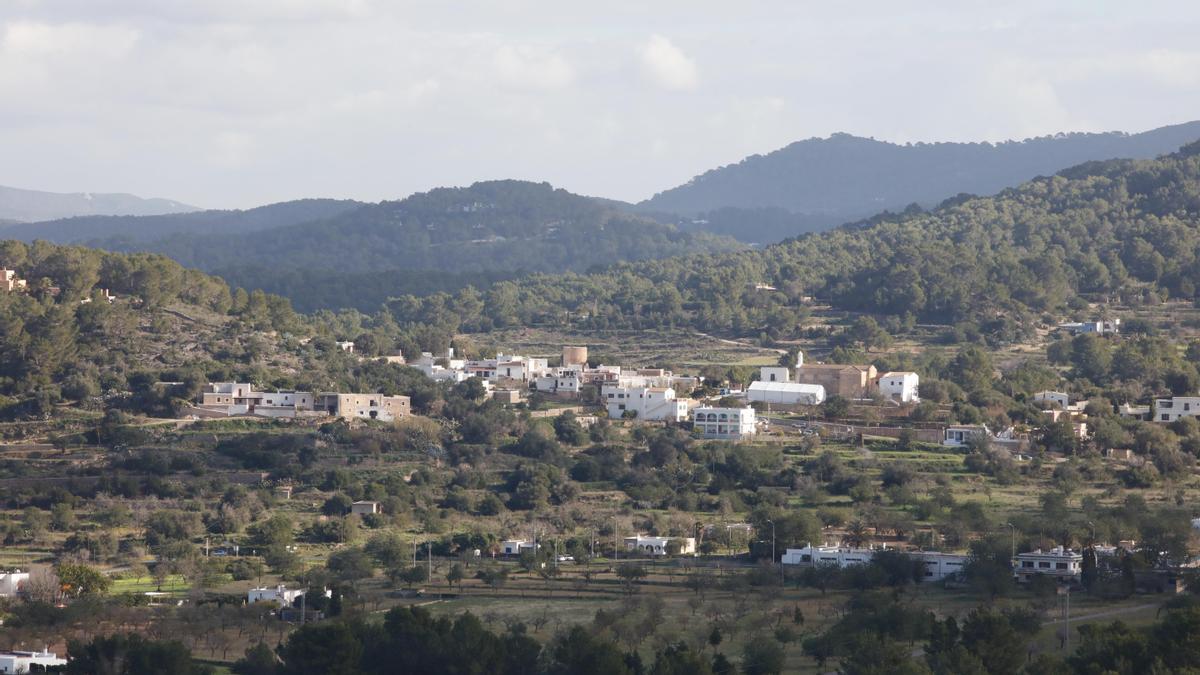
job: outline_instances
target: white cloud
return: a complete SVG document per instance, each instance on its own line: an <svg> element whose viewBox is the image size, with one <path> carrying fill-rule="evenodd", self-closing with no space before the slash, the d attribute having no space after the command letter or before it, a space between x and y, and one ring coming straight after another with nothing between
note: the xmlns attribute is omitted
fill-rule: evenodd
<svg viewBox="0 0 1200 675"><path fill-rule="evenodd" d="M137 30L123 26L104 26L82 23L70 23L56 24L34 21L14 21L3 25L0 34L0 52L9 55L35 58L44 57L85 55L89 58L100 56L109 57L120 56L132 49L140 36Z"/></svg>
<svg viewBox="0 0 1200 675"><path fill-rule="evenodd" d="M566 59L557 54L544 52L528 47L516 47L505 45L496 50L493 61L498 75L503 83L513 87L536 89L555 89L565 87L573 83L575 75L574 69Z"/></svg>
<svg viewBox="0 0 1200 675"><path fill-rule="evenodd" d="M1080 129L1142 130L1200 115L1200 4L1153 0L1092 11L1074 0L1015 0L1002 10L977 2L922 9L876 0L857 6L754 0L734 10L715 0L592 3L474 0L453 3L400 0L0 0L0 183L65 191L131 191L215 207L246 206L305 196L395 198L437 185L462 185L482 178L519 177L546 180L589 194L636 200L753 152L766 152L802 138L842 131L891 140L996 140ZM705 96L661 94L701 89Z"/></svg>
<svg viewBox="0 0 1200 675"><path fill-rule="evenodd" d="M254 140L249 134L238 131L223 131L218 133L211 139L208 154L209 161L216 166L224 168L237 168L246 165L252 158L254 147Z"/></svg>
<svg viewBox="0 0 1200 675"><path fill-rule="evenodd" d="M1150 76L1160 83L1170 86L1190 87L1200 85L1200 52L1165 49L1155 49L1140 56L1137 60L1138 65Z"/></svg>
<svg viewBox="0 0 1200 675"><path fill-rule="evenodd" d="M699 74L695 62L667 38L656 33L641 48L641 61L645 72L651 79L667 89L676 90L685 90L694 89L699 83Z"/></svg>

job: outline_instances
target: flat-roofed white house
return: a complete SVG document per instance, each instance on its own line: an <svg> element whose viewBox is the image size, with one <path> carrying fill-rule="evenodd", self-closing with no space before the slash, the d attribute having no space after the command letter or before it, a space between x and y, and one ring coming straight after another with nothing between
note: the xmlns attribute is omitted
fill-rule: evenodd
<svg viewBox="0 0 1200 675"><path fill-rule="evenodd" d="M879 376L878 387L880 394L884 397L904 403L919 402L919 377L917 373L905 371L886 372Z"/></svg>
<svg viewBox="0 0 1200 675"><path fill-rule="evenodd" d="M1152 407L1149 405L1142 405L1136 404L1124 403L1119 406L1118 411L1119 416L1126 418L1138 419L1145 421L1150 421L1152 414Z"/></svg>
<svg viewBox="0 0 1200 675"><path fill-rule="evenodd" d="M337 341L336 346L343 351L350 353L354 353L355 345L354 341Z"/></svg>
<svg viewBox="0 0 1200 675"><path fill-rule="evenodd" d="M607 408L608 416L612 418L632 417L639 420L680 422L688 418L688 401L677 400L675 389L664 387L624 387L606 384L602 386L601 396Z"/></svg>
<svg viewBox="0 0 1200 675"><path fill-rule="evenodd" d="M519 555L525 551L532 551L536 549L537 545L530 541L519 539L514 540L506 540L501 542L499 546L500 553L503 555Z"/></svg>
<svg viewBox="0 0 1200 675"><path fill-rule="evenodd" d="M991 436L991 432L986 425L950 425L944 430L943 441L943 446L962 446L968 444L973 438L986 438Z"/></svg>
<svg viewBox="0 0 1200 675"><path fill-rule="evenodd" d="M539 392L565 396L576 396L580 393L582 383L578 372L572 371L562 371L535 378L531 382L531 388Z"/></svg>
<svg viewBox="0 0 1200 675"><path fill-rule="evenodd" d="M272 602L282 607L288 607L292 606L293 602L306 592L301 589L289 589L285 586L281 584L274 587L257 587L249 590L247 596L247 604L253 604L259 602Z"/></svg>
<svg viewBox="0 0 1200 675"><path fill-rule="evenodd" d="M703 438L718 439L737 439L753 436L756 432L756 414L752 407L733 408L701 407L693 410L692 416L693 424L693 430L699 433Z"/></svg>
<svg viewBox="0 0 1200 675"><path fill-rule="evenodd" d="M1095 320L1083 322L1074 322L1059 324L1059 328L1065 328L1073 334L1089 333L1102 334L1118 334L1120 331L1121 320L1118 318L1109 320Z"/></svg>
<svg viewBox="0 0 1200 675"><path fill-rule="evenodd" d="M1200 413L1200 397L1188 396L1175 396L1169 399L1156 399L1154 405L1153 421L1165 423L1170 423L1182 418L1195 416Z"/></svg>
<svg viewBox="0 0 1200 675"><path fill-rule="evenodd" d="M785 565L816 566L823 565L834 565L838 567L845 567L869 563L875 552L871 549L828 546L814 546L810 544L800 549L787 549L781 559L781 563Z"/></svg>
<svg viewBox="0 0 1200 675"><path fill-rule="evenodd" d="M351 506L351 513L354 514L364 515L377 514L382 512L380 502L363 500L363 501L354 501Z"/></svg>
<svg viewBox="0 0 1200 675"><path fill-rule="evenodd" d="M823 385L788 382L765 382L761 380L751 383L745 394L748 401L784 405L819 405L825 401L826 391Z"/></svg>
<svg viewBox="0 0 1200 675"><path fill-rule="evenodd" d="M924 575L926 580L940 580L962 573L969 559L968 555L945 553L930 551L913 552L909 554L921 560L924 566Z"/></svg>
<svg viewBox="0 0 1200 675"><path fill-rule="evenodd" d="M680 555L696 555L696 540L692 537L663 537L638 534L632 537L624 537L624 544L627 551L632 551L646 555L656 556L667 555L670 542L678 542Z"/></svg>
<svg viewBox="0 0 1200 675"><path fill-rule="evenodd" d="M1042 391L1035 393L1032 397L1032 401L1043 403L1056 403L1061 410L1067 410L1070 403L1069 395L1067 393L1054 391Z"/></svg>
<svg viewBox="0 0 1200 675"><path fill-rule="evenodd" d="M869 563L882 549L871 549L825 546L815 547L810 544L800 549L788 549L781 559L783 565L809 566L832 565L841 568ZM904 554L922 562L924 569L924 579L936 581L961 573L968 560L967 555L925 551L911 551Z"/></svg>
<svg viewBox="0 0 1200 675"><path fill-rule="evenodd" d="M760 368L760 381L769 382L792 382L791 369L784 366L764 366Z"/></svg>
<svg viewBox="0 0 1200 675"><path fill-rule="evenodd" d="M1012 562L1014 578L1021 582L1028 582L1033 576L1040 574L1065 579L1069 579L1082 575L1082 553L1059 546L1047 551L1038 550L1018 554L1014 557Z"/></svg>
<svg viewBox="0 0 1200 675"><path fill-rule="evenodd" d="M0 597L10 598L15 597L23 591L30 578L30 573L18 569L8 572L0 572Z"/></svg>
<svg viewBox="0 0 1200 675"><path fill-rule="evenodd" d="M34 672L34 666L38 667L38 672L45 672L46 668L67 665L68 661L47 649L40 651L0 651L0 674L22 674Z"/></svg>

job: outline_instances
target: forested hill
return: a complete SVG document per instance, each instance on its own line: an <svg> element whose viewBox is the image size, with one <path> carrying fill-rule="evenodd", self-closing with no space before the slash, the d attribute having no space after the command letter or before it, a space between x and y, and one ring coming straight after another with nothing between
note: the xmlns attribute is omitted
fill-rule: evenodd
<svg viewBox="0 0 1200 675"><path fill-rule="evenodd" d="M129 194L115 193L57 193L0 186L0 220L35 221L90 215L146 215L195 211L196 207L165 199L148 199Z"/></svg>
<svg viewBox="0 0 1200 675"><path fill-rule="evenodd" d="M41 222L17 224L0 231L0 237L30 241L38 239L58 243L98 246L113 250L129 250L181 234L228 235L298 224L334 216L361 207L363 203L350 200L316 199L302 199L243 210L210 210L182 213L142 216L82 216Z"/></svg>
<svg viewBox="0 0 1200 675"><path fill-rule="evenodd" d="M809 231L819 230L886 210L900 210L915 202L927 208L960 193L985 195L1088 161L1121 158L1149 159L1170 152L1200 138L1200 120L1136 134L1112 133L1069 133L1004 143L924 143L901 145L843 134L800 141L765 155L755 155L697 176L688 183L660 193L636 206L640 211L684 214L711 221L721 219L720 209L736 209L742 223L740 240L768 243ZM772 208L802 215L791 220L761 209ZM711 231L730 232L717 221ZM705 229L703 221L694 227Z"/></svg>
<svg viewBox="0 0 1200 675"><path fill-rule="evenodd" d="M27 290L0 293L0 419L49 415L59 401L70 400L92 409L106 405L118 405L122 398L139 397L138 405L144 409L156 406L145 397L169 396L169 391L149 387L166 371L165 380L203 382L206 374L228 378L231 365L255 372L274 365L273 357L285 342L293 343L308 330L304 318L297 315L285 299L256 292L232 291L222 280L184 267L161 255L108 253L94 249L0 240L0 265L27 281ZM116 296L110 303L101 290Z"/></svg>
<svg viewBox="0 0 1200 675"><path fill-rule="evenodd" d="M96 242L108 248L161 252L184 264L216 273L235 285L287 295L301 310L344 307L375 310L389 297L409 293L424 293L475 285L532 272L583 271L616 263L739 248L735 241L702 233L684 233L666 224L623 212L611 204L537 183L517 181L492 181L461 188L440 188L401 200L365 205L301 223L251 231L215 233L205 226L157 240Z"/></svg>
<svg viewBox="0 0 1200 675"><path fill-rule="evenodd" d="M781 338L796 335L805 312L805 295L829 300L837 307L892 315L906 323L918 320L956 324L961 331L981 331L996 340L1011 339L1047 315L1052 319L1070 313L1086 317L1084 297L1102 301L1117 294L1151 298L1195 296L1200 284L1200 142L1157 160L1113 160L1086 164L990 196L952 199L930 212L914 210L795 239L759 250L622 265L599 274L537 277L498 284L482 297L401 298L390 304L395 318L402 322L451 323L447 329L561 321L570 313L595 327L629 327L680 324L730 334ZM755 289L756 282L770 284L776 291Z"/></svg>

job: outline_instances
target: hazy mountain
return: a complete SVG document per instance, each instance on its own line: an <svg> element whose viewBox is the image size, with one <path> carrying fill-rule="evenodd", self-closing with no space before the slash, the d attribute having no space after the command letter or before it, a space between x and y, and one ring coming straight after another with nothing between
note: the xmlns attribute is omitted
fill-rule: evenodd
<svg viewBox="0 0 1200 675"><path fill-rule="evenodd" d="M714 169L637 205L640 211L685 214L697 221L714 220L713 213L725 209L716 219L741 223L732 229L717 226L710 231L730 232L743 241L764 243L858 219L886 210L898 211L915 202L927 208L960 193L991 194L1041 175L1049 175L1087 161L1120 158L1154 158L1200 138L1200 120L1140 133L1071 133L1003 143L922 143L902 145L844 134L800 141L765 155L752 155L737 163ZM776 212L759 209L778 209L805 216L793 222ZM691 226L706 230L704 222L696 222Z"/></svg>
<svg viewBox="0 0 1200 675"><path fill-rule="evenodd" d="M90 215L149 215L197 211L196 207L167 199L145 198L123 193L57 193L0 186L0 219L29 222Z"/></svg>
<svg viewBox="0 0 1200 675"><path fill-rule="evenodd" d="M876 217L757 249L617 265L604 271L582 275L536 275L495 286L484 296L511 298L502 308L472 297L388 303L395 319L403 326L439 321L449 332L489 320L498 325L538 324L611 329L686 325L708 332L791 340L811 326L809 298L818 297L838 309L872 313L896 331L915 321L946 324L948 338L960 340L982 335L996 345L1028 338L1050 316L1094 317L1105 313L1088 303L1139 304L1169 298L1200 299L1200 145L1198 141L1172 154L1149 160L1118 159L1088 162L986 197L955 197L928 211L913 209ZM1139 360L1130 369L1147 367Z"/></svg>
<svg viewBox="0 0 1200 675"><path fill-rule="evenodd" d="M4 238L28 240L41 239L58 243L82 243L117 250L143 249L144 245L168 236L197 234L210 236L238 234L329 218L365 205L360 201L326 199L306 199L279 203L245 210L210 210L187 213L145 216L91 216L13 225L0 231Z"/></svg>
<svg viewBox="0 0 1200 675"><path fill-rule="evenodd" d="M701 232L692 233L618 208L618 203L581 196L541 183L508 180L483 182L464 188L440 188L400 200L371 204L317 200L279 204L246 211L210 211L179 215L133 218L81 218L13 226L0 231L0 236L87 244L120 251L149 251L165 254L187 265L220 275L233 284L288 295L300 309L350 306L372 310L389 297L457 289L469 284L479 285L532 272L584 271L620 262L740 248L734 240Z"/></svg>

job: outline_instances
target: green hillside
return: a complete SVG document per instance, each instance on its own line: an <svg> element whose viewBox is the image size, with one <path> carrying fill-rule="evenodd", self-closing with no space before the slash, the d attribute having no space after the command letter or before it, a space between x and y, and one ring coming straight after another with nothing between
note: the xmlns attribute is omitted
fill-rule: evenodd
<svg viewBox="0 0 1200 675"><path fill-rule="evenodd" d="M741 335L794 336L800 329L807 296L830 300L834 307L893 315L906 320L945 323L1008 340L1029 329L1042 313L1059 314L1081 309L1085 298L1102 300L1114 294L1192 298L1200 282L1196 258L1200 235L1200 145L1192 144L1175 154L1154 160L1118 160L1090 163L991 196L954 199L929 212L916 209L793 239L764 249L621 265L600 273L536 277L492 286L480 304L469 298L402 298L388 305L401 322L445 322L448 315L464 325L506 325L574 320L593 327L634 327L684 325ZM768 283L778 291L754 290L755 283Z"/></svg>

